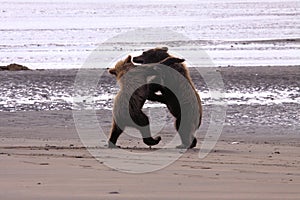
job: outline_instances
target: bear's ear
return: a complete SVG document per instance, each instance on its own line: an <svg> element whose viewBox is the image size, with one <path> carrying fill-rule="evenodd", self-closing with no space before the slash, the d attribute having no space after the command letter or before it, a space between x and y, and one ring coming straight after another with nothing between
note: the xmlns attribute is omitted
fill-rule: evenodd
<svg viewBox="0 0 300 200"><path fill-rule="evenodd" d="M174 57L169 57L160 62L161 64L169 66L176 63L181 63L185 61L185 59L182 59Z"/></svg>
<svg viewBox="0 0 300 200"><path fill-rule="evenodd" d="M111 68L108 70L110 74L117 76L116 69L115 68Z"/></svg>
<svg viewBox="0 0 300 200"><path fill-rule="evenodd" d="M168 47L163 47L160 49L167 52L168 51Z"/></svg>
<svg viewBox="0 0 300 200"><path fill-rule="evenodd" d="M131 55L127 55L129 56L125 59L124 63L131 63Z"/></svg>

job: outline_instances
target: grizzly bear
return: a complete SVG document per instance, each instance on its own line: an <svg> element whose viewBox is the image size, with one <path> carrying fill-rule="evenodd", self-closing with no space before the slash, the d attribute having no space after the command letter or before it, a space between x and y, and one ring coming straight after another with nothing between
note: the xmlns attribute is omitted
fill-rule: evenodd
<svg viewBox="0 0 300 200"><path fill-rule="evenodd" d="M153 101L157 101L165 104L171 113L176 119L175 124L176 129L179 133L181 137L182 143L181 145L177 146L177 148L192 148L196 146L197 142L196 138L194 137L191 143L185 139L189 133L181 132L179 129L181 122L183 118L180 106L178 101L173 92L167 88L157 84L149 84L148 89L149 87L149 95L147 99ZM172 56L168 52L168 47L163 47L161 48L156 48L148 50L142 53L142 55L133 58L133 62L143 64L156 63L161 61ZM199 117L199 121L197 125L197 129L200 126L202 117L202 109L201 100L199 95L195 88L188 71L187 67L182 63L175 63L169 66L180 73L189 83L192 88L197 99L198 105ZM160 90L161 95L155 94ZM192 122L190 126L193 126Z"/></svg>
<svg viewBox="0 0 300 200"><path fill-rule="evenodd" d="M162 138L159 136L152 139L149 126L149 120L147 116L143 113L142 108L145 102L149 95L149 88L147 84L147 79L148 77L157 75L159 73L154 69L158 67L154 64L146 65L142 67L138 67L131 62L131 57L130 55L124 60L122 60L117 63L114 68L109 69L109 73L115 75L118 82L120 86L120 90L116 96L114 101L113 112L113 119L111 132L108 144L109 147L112 148L116 147L116 143L118 138L125 128L128 126L137 128L141 132L143 139L143 141L146 145L151 146L158 144ZM167 58L160 63L166 65L171 65L176 62L183 62L183 59L175 58Z"/></svg>

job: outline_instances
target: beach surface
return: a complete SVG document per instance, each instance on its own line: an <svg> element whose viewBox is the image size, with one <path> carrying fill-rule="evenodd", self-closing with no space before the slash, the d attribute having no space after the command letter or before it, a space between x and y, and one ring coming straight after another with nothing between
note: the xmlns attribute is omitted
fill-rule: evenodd
<svg viewBox="0 0 300 200"><path fill-rule="evenodd" d="M245 98L233 99L228 96L227 100L232 102L227 105L226 117L221 135L216 145L207 156L203 158L199 157L199 152L209 125L211 121L210 117L215 104L208 99L204 100L204 119L197 136L199 142L196 148L183 153L179 159L164 168L147 173L134 174L134 171L127 173L107 166L105 162L94 158L82 143L76 129L76 124L73 118L74 112L67 106L57 110L27 108L24 103L24 111L0 111L0 118L0 199L120 199L299 199L300 193L300 172L299 81L300 67L257 67L255 68L214 68L222 75L226 92L237 90L243 92L243 88L257 88L258 94L271 90L286 91L292 91L288 99L281 98L282 92L273 93L260 97L255 101L249 97ZM140 138L136 138L124 133L117 142L125 151L139 153L147 153L161 149L172 138L177 134L173 126L173 119L170 115L163 128L158 134L162 136L162 141L158 146L148 149L142 142ZM97 121L107 136L111 125L112 114L110 109L96 109ZM25 81L29 76L42 77L43 71L33 71L29 72L5 72L7 79L15 76L19 77L18 81ZM113 160L119 159L116 150L99 146L99 150ZM201 95L201 80L192 75L195 84ZM58 80L68 80L64 73L55 72ZM148 163L144 163L139 160L129 161L147 167ZM276 93L281 101L276 101ZM89 119L89 113L86 113L86 119ZM252 91L242 93L246 95ZM46 71L53 79L52 74ZM35 72L40 76L32 75Z"/></svg>
<svg viewBox="0 0 300 200"><path fill-rule="evenodd" d="M286 144L269 142L254 143L242 142L238 144L233 144L229 141L219 141L213 151L205 159L198 159L198 148L190 150L174 163L161 170L144 174L131 174L115 171L98 162L80 145L71 140L60 141L50 140L34 140L15 138L15 139L1 139L1 190L0 195L1 199L120 199L298 199L300 182L299 163L299 145ZM108 149L104 151L110 151L113 158L113 150Z"/></svg>

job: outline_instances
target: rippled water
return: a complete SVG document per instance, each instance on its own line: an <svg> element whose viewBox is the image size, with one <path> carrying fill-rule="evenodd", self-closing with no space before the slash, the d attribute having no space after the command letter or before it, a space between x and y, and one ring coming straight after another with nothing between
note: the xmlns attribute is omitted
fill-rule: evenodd
<svg viewBox="0 0 300 200"><path fill-rule="evenodd" d="M1 53L0 60L1 64L18 63L23 64L31 68L80 68L92 51L108 39L119 34L142 27L157 27L166 28L183 34L191 38L191 43L189 47L183 46L174 41L167 44L171 47L180 47L182 51L190 51L192 47L200 47L205 50L217 66L241 66L298 65L300 60L299 56L300 42L299 38L300 16L300 10L299 1L295 0L288 1L266 0L251 0L241 1L237 0L183 1L158 1L154 0L144 1L123 1L117 0L105 1L89 0L85 1L61 0L48 1L18 0L0 0L1 5L0 12L0 49ZM115 42L112 46L118 49L119 45ZM195 65L201 65L201 61L195 61ZM131 51L142 49L137 47Z"/></svg>
<svg viewBox="0 0 300 200"><path fill-rule="evenodd" d="M239 68L241 72L235 72L237 68L232 68L222 73L224 85L224 98L220 99L216 99L212 98L207 86L195 68L190 68L192 78L203 102L204 116L204 120L209 121L211 110L222 101L227 103L226 125L242 125L248 126L252 124L258 124L266 126L273 126L274 124L285 127L296 129L300 121L300 86L299 82L300 68L294 67L288 71L285 70L282 74L273 68L269 69L265 67L261 72L263 75L257 75L255 71L246 72L248 70ZM0 112L44 111L57 110L76 110L80 109L111 110L113 105L113 99L119 89L114 77L104 72L97 85L89 90L90 97L88 101L79 102L81 91L74 90L74 82L78 70L70 69L68 70L54 70L7 72L2 71L0 74ZM147 101L145 107L151 107L151 109L160 108L160 112L164 110L168 113L167 109L161 109L164 105ZM92 73L99 73L99 70L91 70ZM148 115L154 117L155 111ZM173 120L172 115L169 120ZM77 98L76 102L73 98Z"/></svg>
<svg viewBox="0 0 300 200"><path fill-rule="evenodd" d="M80 91L75 91L74 86L74 82L78 70L44 70L42 71L0 72L0 111L9 111L7 112L22 111L51 110L64 110L84 108L87 109L112 109L113 99L119 88L116 83L115 78L105 72L101 77L97 86L90 89L89 93L92 100L89 102L75 103L74 98L80 97ZM238 75L232 75L228 74L223 76L225 87L224 94L224 98L220 99L216 99L212 98L211 94L201 77L193 67L190 70L193 79L201 97L204 105L216 104L222 100L226 101L230 105L256 105L293 104L300 104L300 87L297 78L299 71L293 76L286 75L282 77L274 76L257 76L255 81L252 76ZM160 107L164 105L151 102L147 102L146 107Z"/></svg>

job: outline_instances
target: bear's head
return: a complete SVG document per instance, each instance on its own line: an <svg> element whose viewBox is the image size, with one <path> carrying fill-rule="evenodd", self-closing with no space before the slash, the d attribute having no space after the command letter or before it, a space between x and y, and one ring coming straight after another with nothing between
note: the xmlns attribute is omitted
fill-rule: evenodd
<svg viewBox="0 0 300 200"><path fill-rule="evenodd" d="M110 74L115 75L117 79L119 79L127 72L131 69L135 67L136 66L132 63L131 59L131 55L129 55L125 60L121 60L117 62L114 68L111 68L108 70Z"/></svg>
<svg viewBox="0 0 300 200"><path fill-rule="evenodd" d="M170 56L167 51L168 51L168 48L166 47L160 47L162 48L156 47L158 48L151 49L143 52L142 55L134 57L133 60L133 62L142 64L157 63L165 59Z"/></svg>

